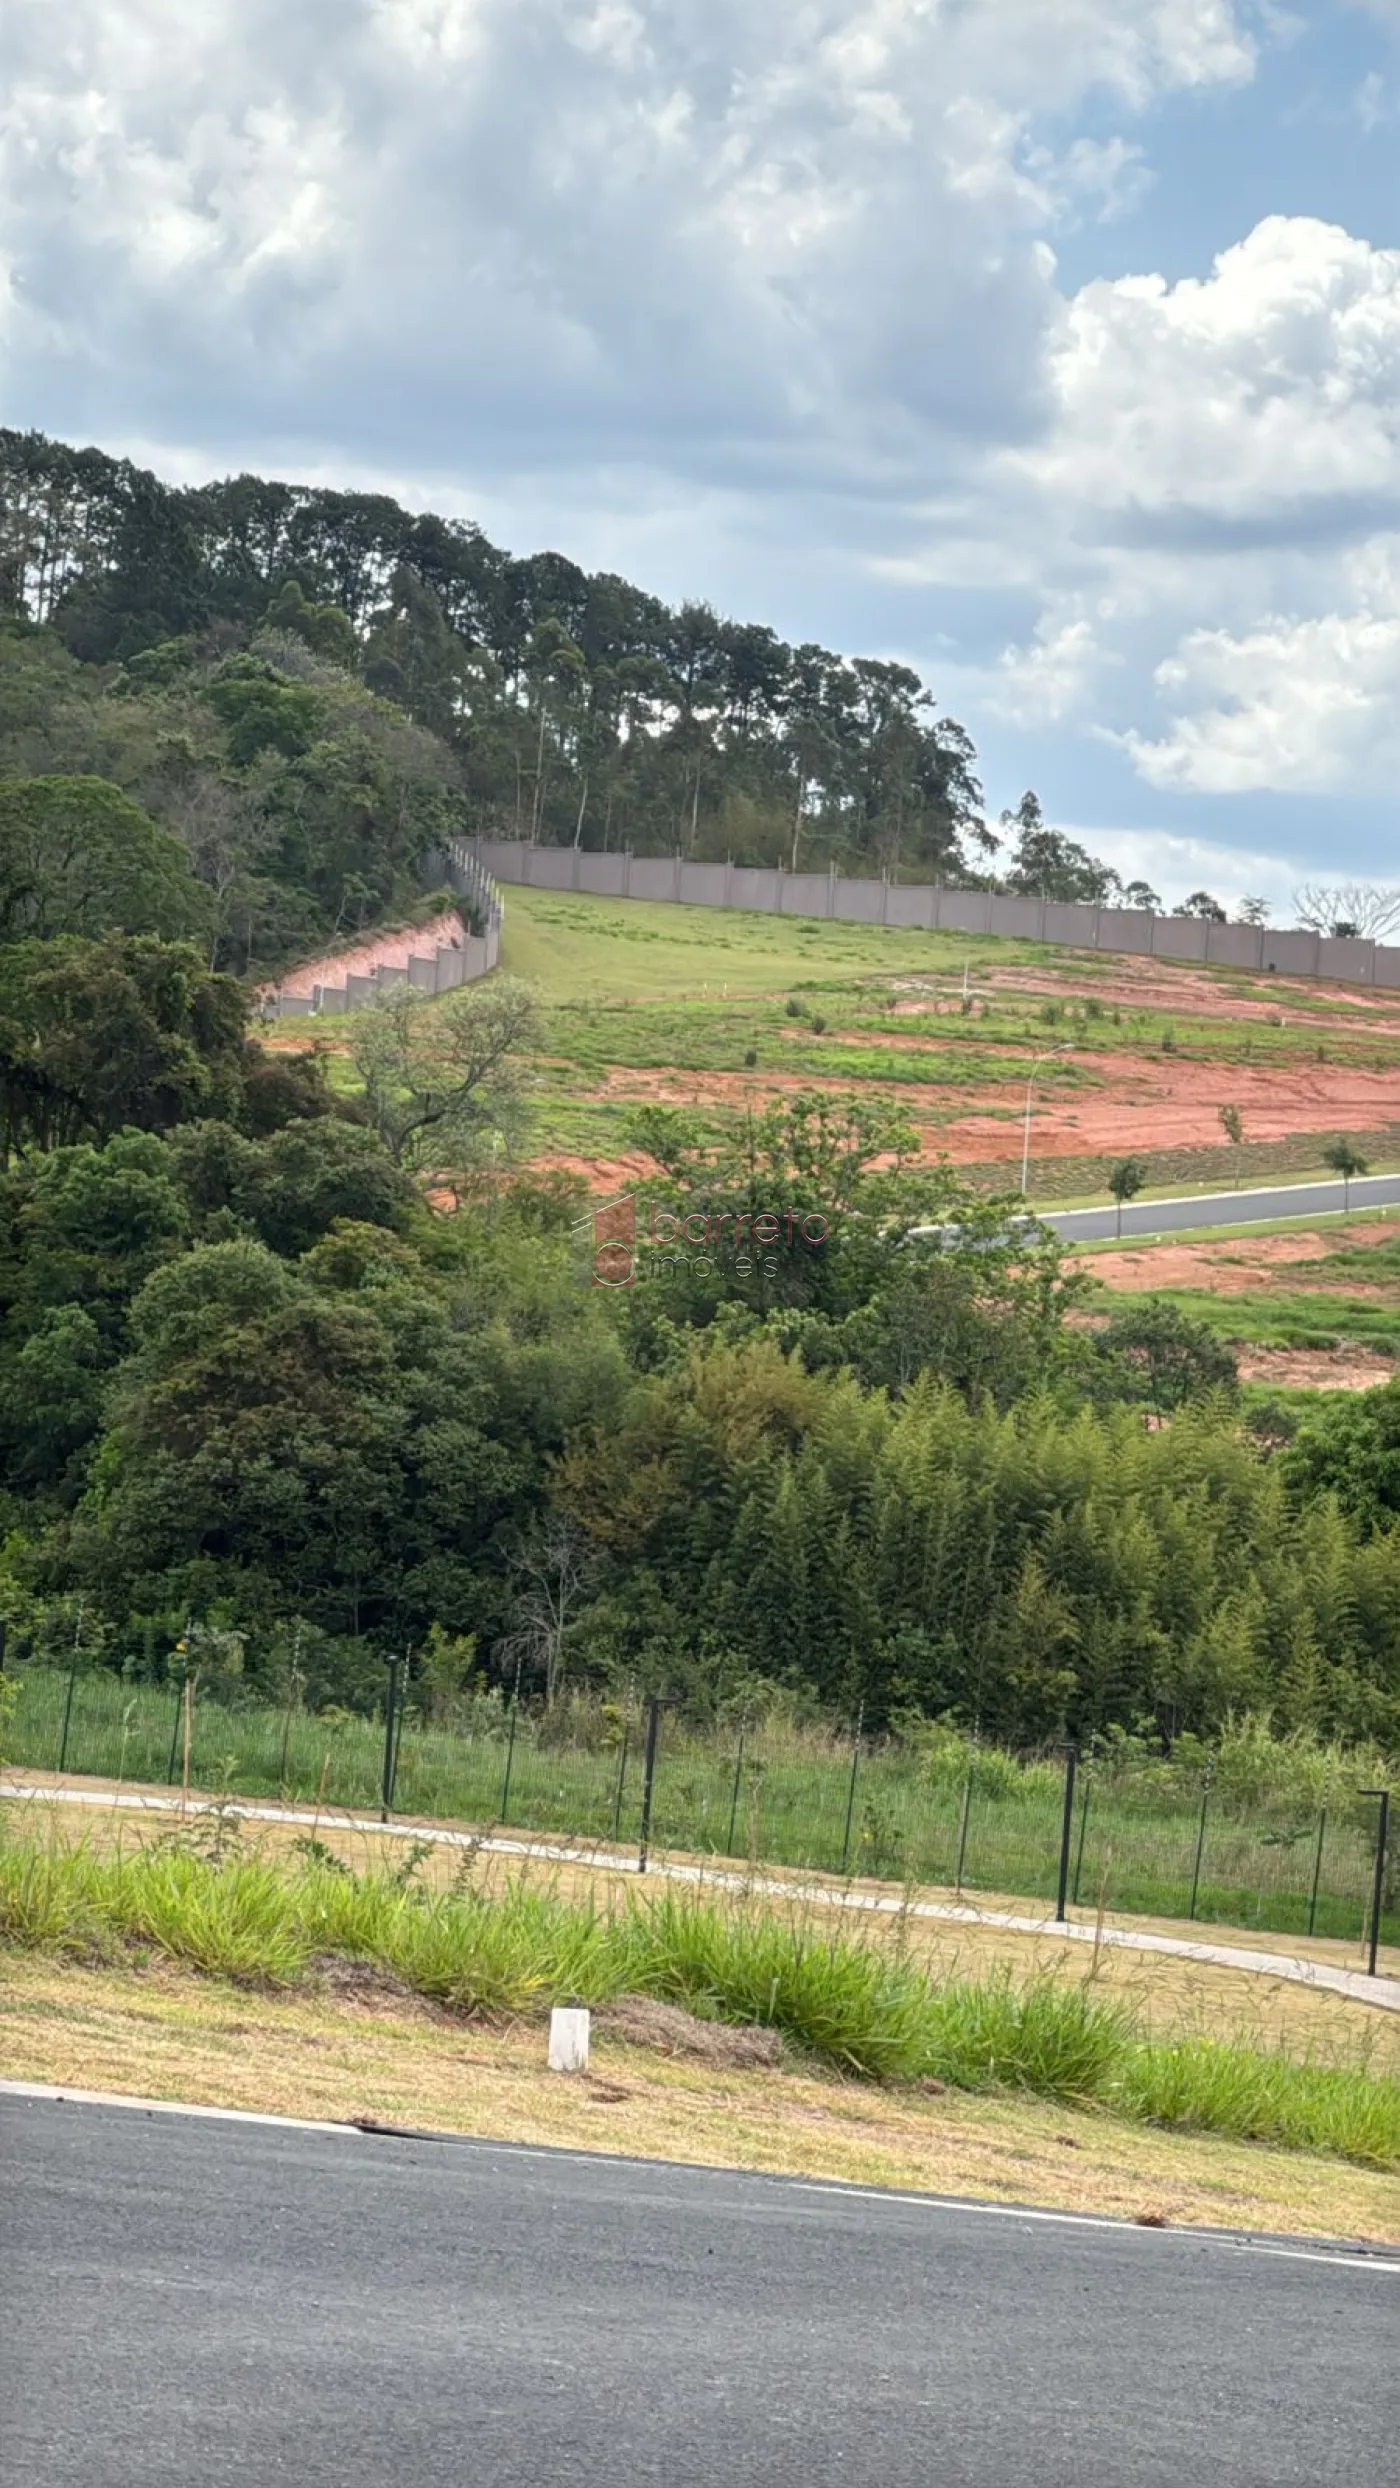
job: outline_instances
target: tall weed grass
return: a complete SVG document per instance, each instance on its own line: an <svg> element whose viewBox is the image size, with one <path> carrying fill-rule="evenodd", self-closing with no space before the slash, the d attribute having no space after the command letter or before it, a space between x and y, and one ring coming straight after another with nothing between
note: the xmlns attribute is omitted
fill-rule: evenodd
<svg viewBox="0 0 1400 2488"><path fill-rule="evenodd" d="M708 2019L775 2028L799 2056L863 2079L900 2084L931 2078L966 2090L1018 2090L1143 2121L1341 2157L1368 2167L1400 2170L1400 2084L1359 2069L1335 2069L1204 2037L1151 2041L1128 2011L1079 1982L1041 1977L1020 1986L1007 1974L938 1982L917 1965L876 1945L833 1938L805 1918L668 1891L597 1906L517 1883L500 1895L426 1891L384 1875L357 1876L317 1859L295 1872L252 1857L213 1861L168 1843L113 1856L13 1835L0 1838L0 1944L70 1955L142 1944L210 1975L285 1986L306 1980L320 1955L350 1956L384 1966L413 1989L462 2014L540 2012L556 2002L597 2006L628 1992L675 2002Z"/></svg>

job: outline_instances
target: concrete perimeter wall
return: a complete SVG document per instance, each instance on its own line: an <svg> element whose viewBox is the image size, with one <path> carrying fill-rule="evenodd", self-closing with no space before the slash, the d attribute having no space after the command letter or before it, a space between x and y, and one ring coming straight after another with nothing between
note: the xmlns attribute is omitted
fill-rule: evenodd
<svg viewBox="0 0 1400 2488"><path fill-rule="evenodd" d="M683 862L680 857L643 857L475 838L464 846L492 883L893 926L1029 939L1091 950L1400 988L1400 948L1313 934L965 890L725 864Z"/></svg>
<svg viewBox="0 0 1400 2488"><path fill-rule="evenodd" d="M409 983L416 991L436 996L483 977L498 964L504 921L504 904L489 871L466 843L454 842L446 850L426 860L423 870L424 883L435 887L445 880L466 902L471 915L483 924L483 932L409 956L405 966L382 964L369 974L347 974L338 986L313 982L311 996L270 991L260 998L260 1014L264 1020L338 1014L372 1005L381 993L396 984ZM599 858L595 861L621 863L621 858Z"/></svg>

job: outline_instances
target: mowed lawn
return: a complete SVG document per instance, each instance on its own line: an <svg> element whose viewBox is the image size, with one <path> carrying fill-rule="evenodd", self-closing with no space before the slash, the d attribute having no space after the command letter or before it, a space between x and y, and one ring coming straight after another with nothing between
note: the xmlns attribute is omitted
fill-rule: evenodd
<svg viewBox="0 0 1400 2488"><path fill-rule="evenodd" d="M1054 955L1033 944L714 909L641 900L609 901L512 886L507 892L503 963L509 971L537 982L550 1003L648 1000L773 994L811 980L822 982L964 969L962 965L1006 964Z"/></svg>

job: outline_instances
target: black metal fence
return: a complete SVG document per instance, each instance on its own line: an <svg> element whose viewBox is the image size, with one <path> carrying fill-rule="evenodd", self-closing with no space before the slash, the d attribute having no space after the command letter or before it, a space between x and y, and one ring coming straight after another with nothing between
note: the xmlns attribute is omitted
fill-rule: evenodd
<svg viewBox="0 0 1400 2488"><path fill-rule="evenodd" d="M658 1704L628 1716L601 1713L587 1742L562 1741L550 1721L524 1709L483 1705L475 1725L426 1719L392 1668L381 1719L187 1696L183 1682L132 1685L105 1670L26 1668L9 1737L14 1765L137 1783L176 1783L188 1768L194 1787L557 1840L728 1863L738 1872L767 1867L937 1889L982 1900L1051 1902L1069 1912L1104 1910L1378 1944L1400 1941L1384 1793L1339 1786L1316 1804L1280 1796L1240 1803L1206 1775L1193 1796L1165 1795L1154 1777L1064 1755L1021 1758L964 1749L942 1759L853 1733L820 1746L757 1726L699 1735Z"/></svg>

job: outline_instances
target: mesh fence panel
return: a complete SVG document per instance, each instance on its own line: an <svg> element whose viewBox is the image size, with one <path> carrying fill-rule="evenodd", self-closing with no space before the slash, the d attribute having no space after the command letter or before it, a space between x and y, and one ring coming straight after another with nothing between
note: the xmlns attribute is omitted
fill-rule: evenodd
<svg viewBox="0 0 1400 2488"><path fill-rule="evenodd" d="M968 1778L937 1776L907 1750L840 1743L805 1755L764 1734L700 1737L669 1717L662 1726L653 1791L651 1845L654 1852L964 1892L974 1898L1053 1902L1058 1886L1063 1816L1062 1765L987 1756ZM1349 1802L1319 1813L1273 1805L1230 1807L1217 1795L1178 1807L1084 1767L1070 1833L1069 1894L1077 1910L1155 1916L1357 1941L1368 1928L1375 1859L1375 1809ZM644 1722L633 1718L593 1748L554 1740L548 1723L524 1711L475 1733L425 1720L410 1706L399 1733L394 1813L582 1843L636 1847L642 1817ZM201 1689L194 1704L190 1771L198 1787L378 1813L386 1751L383 1721L222 1700ZM14 1765L145 1784L180 1780L184 1762L180 1685L127 1683L106 1670L29 1668L22 1673L9 1747ZM1392 1884L1382 1920L1382 1941L1400 1941L1400 1912Z"/></svg>

